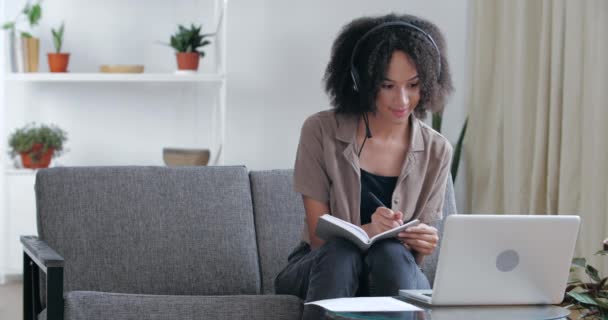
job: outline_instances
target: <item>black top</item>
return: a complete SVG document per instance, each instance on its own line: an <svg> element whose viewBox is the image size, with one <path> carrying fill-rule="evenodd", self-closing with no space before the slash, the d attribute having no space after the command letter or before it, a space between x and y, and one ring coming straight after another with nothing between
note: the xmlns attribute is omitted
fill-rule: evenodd
<svg viewBox="0 0 608 320"><path fill-rule="evenodd" d="M360 206L361 224L366 224L371 222L371 216L376 210L378 206L369 195L370 191L385 205L390 208L391 205L392 195L399 177L387 177L374 174L361 169L361 202Z"/></svg>

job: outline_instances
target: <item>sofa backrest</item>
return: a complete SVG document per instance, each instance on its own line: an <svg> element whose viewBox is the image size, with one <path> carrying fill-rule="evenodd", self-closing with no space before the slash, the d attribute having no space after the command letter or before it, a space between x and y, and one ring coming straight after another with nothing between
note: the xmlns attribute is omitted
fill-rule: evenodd
<svg viewBox="0 0 608 320"><path fill-rule="evenodd" d="M305 213L301 196L293 190L293 170L273 170L269 171L251 171L250 176L256 226L256 232L259 251L262 280L262 292L266 294L274 292L274 279L287 263L287 258L292 249L299 243L304 221ZM457 212L451 175L447 183L443 212L444 218ZM433 284L439 250L439 247L433 255L426 257L421 267L431 283ZM441 239L443 229L443 219L433 225L439 230Z"/></svg>
<svg viewBox="0 0 608 320"><path fill-rule="evenodd" d="M36 180L38 235L65 258L64 291L83 290L130 293L180 295L211 295L256 294L260 292L260 279L249 178L246 168L242 167L207 167L185 168L149 167L89 167L53 168L39 171Z"/></svg>
<svg viewBox="0 0 608 320"><path fill-rule="evenodd" d="M423 271L427 277L432 287L433 286L439 254L441 247L440 246L444 228L444 224L446 217L453 214L457 214L457 210L453 185L451 173L448 177L447 182L444 200L443 209L443 219L431 224L433 227L437 228L439 234L440 242L438 246L432 255L425 257L425 258L421 267Z"/></svg>
<svg viewBox="0 0 608 320"><path fill-rule="evenodd" d="M293 170L273 170L269 171L251 171L250 177L255 219L257 241L259 252L262 281L262 293L267 294L274 293L274 279L280 270L286 265L287 257L290 252L300 240L300 236L303 229L305 213L301 196L293 191Z"/></svg>

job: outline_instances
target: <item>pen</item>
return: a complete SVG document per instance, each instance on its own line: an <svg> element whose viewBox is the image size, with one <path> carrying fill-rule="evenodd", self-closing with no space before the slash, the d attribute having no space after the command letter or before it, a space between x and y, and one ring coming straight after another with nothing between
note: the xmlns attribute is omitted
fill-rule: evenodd
<svg viewBox="0 0 608 320"><path fill-rule="evenodd" d="M376 204L381 207L388 207L382 203L382 201L377 198L372 192L368 192L369 195Z"/></svg>

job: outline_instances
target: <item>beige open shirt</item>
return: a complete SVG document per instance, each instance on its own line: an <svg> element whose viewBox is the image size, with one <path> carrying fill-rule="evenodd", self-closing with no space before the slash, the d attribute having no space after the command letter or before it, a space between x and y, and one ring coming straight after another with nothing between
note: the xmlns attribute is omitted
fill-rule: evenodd
<svg viewBox="0 0 608 320"><path fill-rule="evenodd" d="M330 205L331 215L360 226L360 197L361 189L359 160L357 156L357 145L356 140L358 116L339 114L330 109L310 116L303 124L294 168L294 191ZM410 146L392 196L391 210L404 212L404 222L416 217L425 223L441 219L444 195L452 157L452 147L446 138L412 115L410 142ZM302 240L309 242L308 224L305 220Z"/></svg>

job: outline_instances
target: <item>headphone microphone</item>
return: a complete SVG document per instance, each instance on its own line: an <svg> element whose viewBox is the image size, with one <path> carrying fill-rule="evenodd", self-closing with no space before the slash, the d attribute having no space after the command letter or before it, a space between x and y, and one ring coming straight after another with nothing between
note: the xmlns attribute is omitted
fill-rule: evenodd
<svg viewBox="0 0 608 320"><path fill-rule="evenodd" d="M366 138L372 138L372 134L370 129L369 126L369 121L367 116L368 115L364 113L364 120L366 132Z"/></svg>
<svg viewBox="0 0 608 320"><path fill-rule="evenodd" d="M372 138L372 134L370 129L369 127L369 123L367 115L367 113L363 113L363 117L365 125L365 137L361 146L358 152L357 156L360 158L361 153L367 139Z"/></svg>

